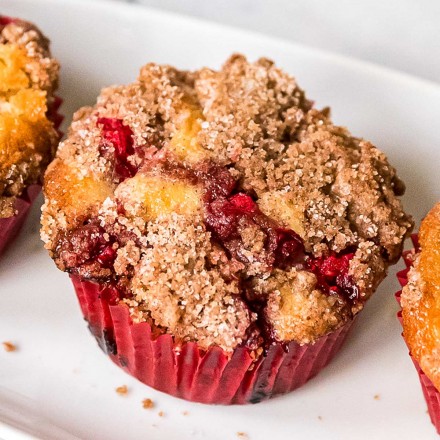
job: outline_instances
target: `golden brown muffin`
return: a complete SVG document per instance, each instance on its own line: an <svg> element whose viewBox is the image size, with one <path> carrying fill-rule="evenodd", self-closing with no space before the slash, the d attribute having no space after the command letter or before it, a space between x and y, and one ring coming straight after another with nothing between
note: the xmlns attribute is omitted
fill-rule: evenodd
<svg viewBox="0 0 440 440"><path fill-rule="evenodd" d="M419 234L420 250L414 258L414 263L408 274L408 284L403 288L401 298L404 337L410 349L412 355L424 372L438 389L440 389L440 202L431 211L422 222Z"/></svg>
<svg viewBox="0 0 440 440"><path fill-rule="evenodd" d="M51 108L54 103L54 92L58 84L59 65L50 55L48 39L32 24L18 19L11 19L0 16L0 219L14 216L14 202L27 186L39 182L47 165L53 157L58 142L59 136L51 116Z"/></svg>

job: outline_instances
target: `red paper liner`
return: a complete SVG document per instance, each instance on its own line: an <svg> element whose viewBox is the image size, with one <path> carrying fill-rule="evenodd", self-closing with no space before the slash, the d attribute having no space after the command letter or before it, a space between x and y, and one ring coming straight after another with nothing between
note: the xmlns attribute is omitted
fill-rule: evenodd
<svg viewBox="0 0 440 440"><path fill-rule="evenodd" d="M336 331L319 339L315 344L302 346L292 341L287 347L277 344L270 347L266 356L261 356L255 363L248 348L238 347L229 357L220 347L214 347L206 351L199 349L196 343L176 344L172 336L167 334L156 336L148 323L133 323L129 315L128 307L124 304L114 305L115 292L114 288L87 281L71 276L82 311L92 333L105 353L109 355L113 362L145 384L165 393L191 401L214 404L237 404L256 403L266 399L292 391L305 383L327 365L339 350L345 339L352 324L352 320Z"/></svg>
<svg viewBox="0 0 440 440"><path fill-rule="evenodd" d="M31 205L37 197L41 190L41 185L35 184L27 187L20 196L16 198L14 207L16 214L12 217L0 219L0 256L18 235L28 215ZM62 103L62 99L56 96L47 113L47 117L52 121L60 139L63 134L59 129L64 117L58 112L58 110ZM12 21L14 20L7 17L0 16L0 24L5 24L7 20Z"/></svg>
<svg viewBox="0 0 440 440"><path fill-rule="evenodd" d="M423 372L418 363L409 352L409 354L417 370L422 389L428 408L428 410L431 420L437 431L440 435L440 393L433 384L426 374ZM414 250L404 252L403 257L406 267L407 268L397 273L398 280L403 288L408 282L408 273L413 263L413 258L414 252L418 252L419 250L418 236L414 233L411 238L414 245ZM398 302L400 304L401 291L397 291L395 295ZM397 315L401 324L402 322L402 313L400 310Z"/></svg>
<svg viewBox="0 0 440 440"><path fill-rule="evenodd" d="M31 185L26 188L22 195L16 199L14 207L17 213L13 217L0 219L0 256L3 252L19 233L28 214L30 208L33 202L41 191L41 185Z"/></svg>

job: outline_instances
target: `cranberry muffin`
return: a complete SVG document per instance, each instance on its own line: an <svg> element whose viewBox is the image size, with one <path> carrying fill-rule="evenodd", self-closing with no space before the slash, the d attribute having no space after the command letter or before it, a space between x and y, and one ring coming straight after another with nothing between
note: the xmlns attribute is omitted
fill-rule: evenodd
<svg viewBox="0 0 440 440"><path fill-rule="evenodd" d="M356 138L331 122L328 109L316 110L293 78L265 58L250 64L243 55L233 55L218 72L206 67L194 72L181 71L169 66L146 64L133 84L104 88L95 106L77 111L68 136L46 173L44 191L46 199L42 216L42 238L58 268L70 274L90 329L113 361L148 385L189 400L224 404L254 402L290 391L314 376L338 350L353 320L385 276L388 266L398 261L404 240L412 229L412 219L404 213L399 197L405 189L386 157L368 141Z"/></svg>
<svg viewBox="0 0 440 440"><path fill-rule="evenodd" d="M58 127L62 118L56 113L61 101L53 96L57 87L59 66L57 61L51 57L48 39L32 24L22 20L0 16L0 189L0 253L18 232L25 218L31 203L39 192L41 179L48 164L53 158L59 138Z"/></svg>
<svg viewBox="0 0 440 440"><path fill-rule="evenodd" d="M440 434L440 371L440 251L440 202L430 212L422 222L418 237L412 238L416 247L413 251L405 252L405 260L409 269L399 274L403 287L400 297L400 301L402 309L401 318L403 329L403 336L409 348L411 356L416 366L427 403L432 422Z"/></svg>

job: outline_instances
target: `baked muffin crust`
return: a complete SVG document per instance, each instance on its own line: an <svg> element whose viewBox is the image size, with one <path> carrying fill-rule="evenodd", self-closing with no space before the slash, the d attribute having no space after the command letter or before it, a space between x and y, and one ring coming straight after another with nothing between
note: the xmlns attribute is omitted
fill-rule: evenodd
<svg viewBox="0 0 440 440"><path fill-rule="evenodd" d="M386 274L386 267L398 259L404 239L412 228L412 219L403 212L399 197L405 188L383 154L369 142L351 136L346 129L332 125L328 109L315 110L293 78L265 58L251 64L242 55L233 55L218 72L205 67L195 72L179 71L169 66L148 64L142 68L138 80L131 84L103 89L95 106L77 111L67 140L63 142L45 177L42 239L60 269L98 282L116 284L124 295L117 300L128 305L134 322L145 321L183 341L196 341L202 349L215 344L230 352L241 343L257 349L272 340L311 343L354 317Z"/></svg>
<svg viewBox="0 0 440 440"><path fill-rule="evenodd" d="M420 251L413 256L414 263L408 274L408 284L402 289L401 300L404 336L412 355L417 361L424 372L438 389L440 389L440 340L439 336L440 326L439 320L440 314L440 204L437 204L426 217L423 221L419 233Z"/></svg>
<svg viewBox="0 0 440 440"><path fill-rule="evenodd" d="M51 119L50 111L54 103L54 92L58 84L58 63L50 56L49 41L33 24L17 19L8 19L0 16L0 214L0 219L14 216L14 201L28 185L39 182L43 171L54 155L59 136Z"/></svg>

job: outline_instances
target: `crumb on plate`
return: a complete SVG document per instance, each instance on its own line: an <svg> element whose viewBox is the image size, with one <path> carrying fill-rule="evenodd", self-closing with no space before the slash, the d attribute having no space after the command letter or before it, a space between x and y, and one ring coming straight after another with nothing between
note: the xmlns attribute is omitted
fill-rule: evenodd
<svg viewBox="0 0 440 440"><path fill-rule="evenodd" d="M151 399L147 398L142 401L143 408L146 409L152 409L154 407L154 403Z"/></svg>
<svg viewBox="0 0 440 440"><path fill-rule="evenodd" d="M14 344L8 341L6 341L2 343L5 351L8 352L13 352L17 350L17 346Z"/></svg>
<svg viewBox="0 0 440 440"><path fill-rule="evenodd" d="M120 395L127 395L128 391L128 389L127 385L123 385L118 387L114 390Z"/></svg>

